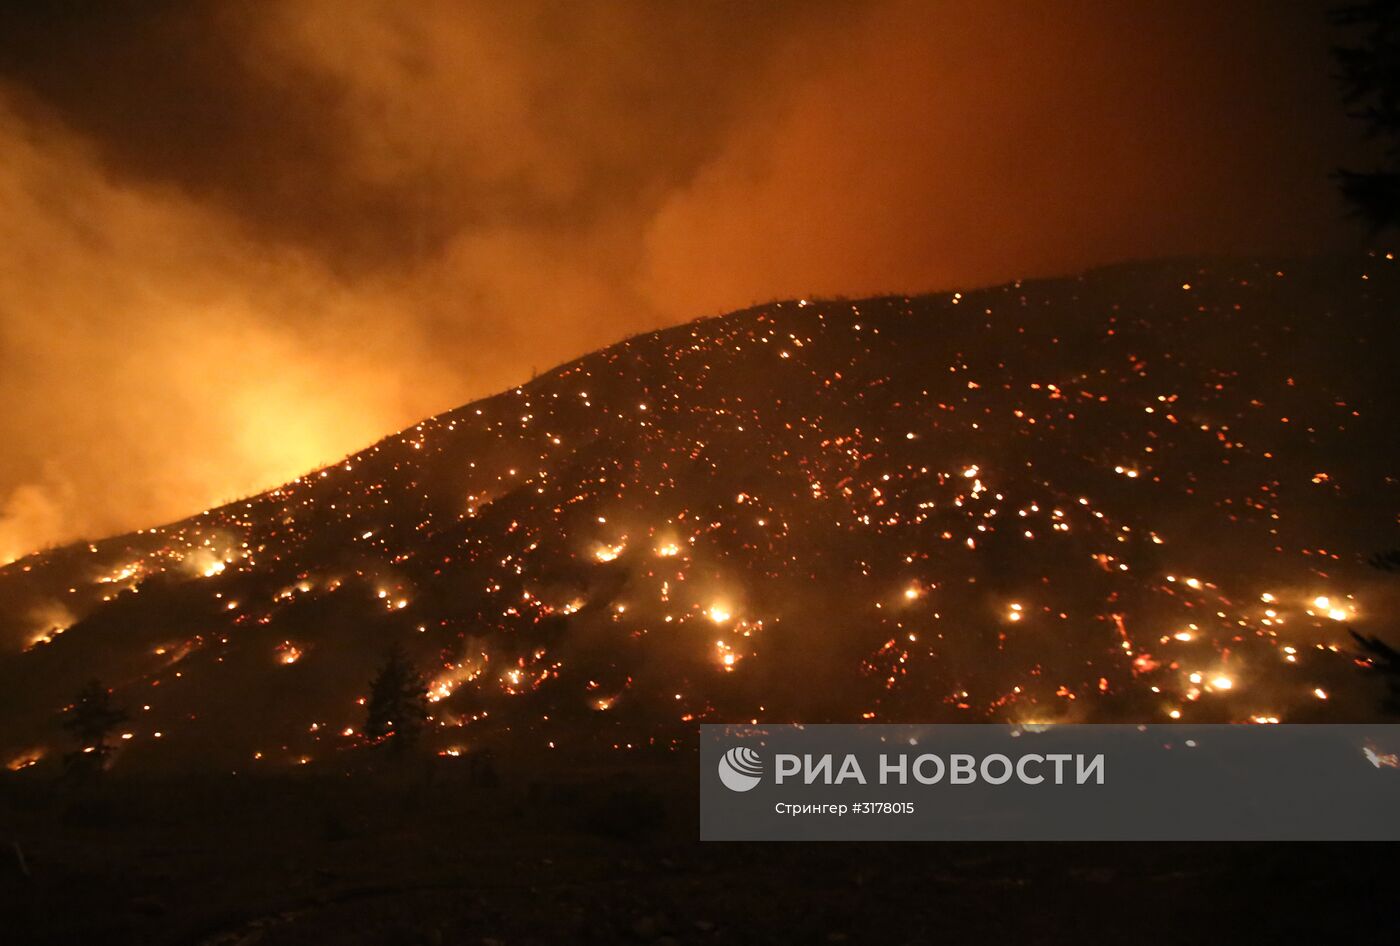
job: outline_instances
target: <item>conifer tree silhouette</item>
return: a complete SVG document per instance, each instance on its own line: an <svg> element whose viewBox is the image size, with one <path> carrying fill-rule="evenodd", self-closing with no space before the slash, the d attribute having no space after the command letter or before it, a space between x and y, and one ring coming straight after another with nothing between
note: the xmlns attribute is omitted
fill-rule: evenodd
<svg viewBox="0 0 1400 946"><path fill-rule="evenodd" d="M426 723L428 714L427 686L422 676L409 660L402 647L395 644L372 682L370 695L367 701L367 716L365 731L371 738L385 740L396 755L401 754L416 744Z"/></svg>

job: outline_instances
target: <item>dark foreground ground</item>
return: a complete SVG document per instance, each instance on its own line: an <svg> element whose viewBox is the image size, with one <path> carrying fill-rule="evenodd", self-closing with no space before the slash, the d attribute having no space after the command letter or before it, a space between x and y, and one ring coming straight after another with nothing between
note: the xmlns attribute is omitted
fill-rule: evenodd
<svg viewBox="0 0 1400 946"><path fill-rule="evenodd" d="M1397 942L1394 845L832 844L700 844L697 833L694 760L674 757L620 771L572 770L567 777L501 771L499 785L483 785L454 760L399 774L298 771L295 775L141 779L115 773L98 792L61 790L35 770L0 780L0 942L20 944L427 944L644 943L660 944L1017 942L1022 943Z"/></svg>

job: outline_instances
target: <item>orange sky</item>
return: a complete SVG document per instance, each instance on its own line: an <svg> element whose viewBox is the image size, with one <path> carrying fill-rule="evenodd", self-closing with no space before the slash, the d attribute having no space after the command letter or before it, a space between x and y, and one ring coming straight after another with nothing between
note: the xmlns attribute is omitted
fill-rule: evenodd
<svg viewBox="0 0 1400 946"><path fill-rule="evenodd" d="M1342 116L1330 78L1325 4L1120 2L616 3L407 4L302 0L263 6L171 1L136 5L56 2L0 15L0 453L0 561L48 543L152 524L273 485L401 427L635 332L776 297L952 288L1157 254L1332 251L1359 245L1327 174L1355 157L1361 132Z"/></svg>

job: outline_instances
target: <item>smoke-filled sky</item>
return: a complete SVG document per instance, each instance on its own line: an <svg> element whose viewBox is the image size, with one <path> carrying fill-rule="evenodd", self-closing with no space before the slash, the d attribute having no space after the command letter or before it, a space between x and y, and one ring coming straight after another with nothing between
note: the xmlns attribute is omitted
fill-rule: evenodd
<svg viewBox="0 0 1400 946"><path fill-rule="evenodd" d="M159 523L281 482L407 425L636 332L781 296L936 290L1067 271L1126 258L1187 253L1294 253L1351 249L1362 240L1327 175L1357 157L1362 131L1343 115L1331 76L1324 3L923 0L919 2L372 2L365 0L54 2L0 7L0 562L49 543Z"/></svg>

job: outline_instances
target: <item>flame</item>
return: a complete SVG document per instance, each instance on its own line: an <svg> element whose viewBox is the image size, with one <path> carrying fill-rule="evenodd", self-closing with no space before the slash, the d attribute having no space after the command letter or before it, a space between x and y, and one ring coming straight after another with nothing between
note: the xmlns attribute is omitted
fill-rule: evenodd
<svg viewBox="0 0 1400 946"><path fill-rule="evenodd" d="M617 559L625 549L625 543L621 543L614 545L602 545L595 549L594 556L597 561L604 563L611 562Z"/></svg>
<svg viewBox="0 0 1400 946"><path fill-rule="evenodd" d="M10 771L18 771L36 764L46 755L46 749L42 747L33 747L11 758L6 764L6 768Z"/></svg>

